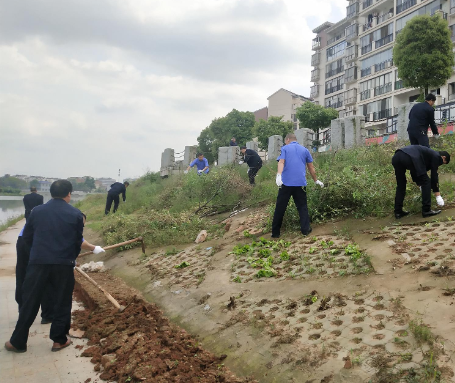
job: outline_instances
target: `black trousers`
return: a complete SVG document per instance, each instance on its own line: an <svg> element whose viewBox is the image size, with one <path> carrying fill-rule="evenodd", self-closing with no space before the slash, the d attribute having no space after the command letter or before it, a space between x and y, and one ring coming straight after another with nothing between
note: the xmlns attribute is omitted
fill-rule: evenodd
<svg viewBox="0 0 455 383"><path fill-rule="evenodd" d="M292 196L299 213L301 231L304 235L308 234L310 227L310 223L307 204L307 200L306 187L290 186L282 185L279 190L272 224L272 236L277 237L280 235L280 231L284 215L291 196Z"/></svg>
<svg viewBox="0 0 455 383"><path fill-rule="evenodd" d="M11 344L18 349L22 350L26 348L30 328L36 318L42 298L48 285L51 285L55 301L53 321L50 330L50 338L55 342L62 344L66 343L71 320L72 294L74 287L74 270L72 265L53 265L29 264L27 268L25 280L23 286L23 301L19 313L19 317L14 331L10 339Z"/></svg>
<svg viewBox="0 0 455 383"><path fill-rule="evenodd" d="M26 270L29 262L30 250L26 244L22 237L18 237L16 245L17 254L16 273L16 284L15 299L18 304L20 312L23 300L23 285L25 278L26 274ZM48 285L41 301L41 318L52 321L54 316L54 303L52 287Z"/></svg>
<svg viewBox="0 0 455 383"><path fill-rule="evenodd" d="M395 153L392 159L392 164L394 168L397 184L396 191L394 213L400 213L403 209L403 204L406 193L406 186L407 182L406 177L406 171L410 170L413 180L421 187L422 199L422 212L431 211L431 181L427 174L422 175L418 177L414 177L415 169L411 157L403 152L399 151Z"/></svg>
<svg viewBox="0 0 455 383"><path fill-rule="evenodd" d="M429 139L425 131L408 131L409 138L411 145L418 145L425 146L429 148L430 148Z"/></svg>
<svg viewBox="0 0 455 383"><path fill-rule="evenodd" d="M119 204L119 195L108 193L106 203L105 213L106 215L109 214L110 210L111 210L112 202L114 202L114 208L113 212L115 213L117 211Z"/></svg>
<svg viewBox="0 0 455 383"><path fill-rule="evenodd" d="M250 167L248 170L249 183L252 185L256 184L255 183L255 178L259 170L261 169L262 165L261 163L259 166L255 167Z"/></svg>

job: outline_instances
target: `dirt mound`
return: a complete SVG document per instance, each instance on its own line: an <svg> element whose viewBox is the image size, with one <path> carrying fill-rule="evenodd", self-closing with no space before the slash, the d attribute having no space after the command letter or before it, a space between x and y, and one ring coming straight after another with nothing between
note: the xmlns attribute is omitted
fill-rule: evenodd
<svg viewBox="0 0 455 383"><path fill-rule="evenodd" d="M76 312L73 321L73 327L77 326L84 331L91 347L83 351L82 356L90 357L96 371L102 371L100 377L105 380L136 382L253 382L255 380L236 378L221 362L226 356L217 357L201 348L200 344L190 335L170 322L155 305L146 302L136 295L117 278L107 275L91 275L96 280L127 308L121 313L111 306L99 291L78 276L77 281L76 293L90 308ZM122 290L121 294L115 293Z"/></svg>

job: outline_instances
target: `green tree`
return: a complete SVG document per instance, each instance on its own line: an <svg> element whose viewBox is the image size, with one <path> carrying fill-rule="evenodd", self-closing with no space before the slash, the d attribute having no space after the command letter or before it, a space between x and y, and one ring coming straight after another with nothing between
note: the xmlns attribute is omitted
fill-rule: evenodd
<svg viewBox="0 0 455 383"><path fill-rule="evenodd" d="M316 134L316 139L313 143L314 146L319 147L320 145L319 138L319 133L320 129L327 128L330 124L332 120L338 118L338 113L335 109L331 108L326 108L320 105L317 105L311 102L307 101L298 108L296 110L296 115L299 121L301 127L313 130Z"/></svg>
<svg viewBox="0 0 455 383"><path fill-rule="evenodd" d="M447 21L436 15L433 16L423 15L412 18L400 32L396 39L396 43L393 50L393 59L394 63L398 68L398 75L403 81L404 86L409 87L419 88L422 93L428 94L428 89L442 86L451 77L454 64L451 36Z"/></svg>
<svg viewBox="0 0 455 383"><path fill-rule="evenodd" d="M285 136L293 131L293 123L290 121L282 121L283 116L271 116L266 120L261 119L254 125L253 133L258 139L259 148L262 150L268 150L268 138L273 135L279 135L283 137L283 141Z"/></svg>
<svg viewBox="0 0 455 383"><path fill-rule="evenodd" d="M9 176L10 175L6 175L2 177L0 177L0 187L3 188L24 189L28 188L27 187L27 183L24 181L18 178Z"/></svg>
<svg viewBox="0 0 455 383"><path fill-rule="evenodd" d="M218 148L222 146L228 146L231 138L236 136L237 145L245 145L247 141L251 140L253 136L252 133L255 121L254 113L250 112L242 112L234 109L224 117L214 119L209 126L203 130L198 138L199 148L202 151L209 162L213 162L218 156Z"/></svg>
<svg viewBox="0 0 455 383"><path fill-rule="evenodd" d="M88 189L90 191L94 189L96 189L95 180L93 177L89 177L89 176L85 178L85 182L84 183Z"/></svg>
<svg viewBox="0 0 455 383"><path fill-rule="evenodd" d="M40 183L39 185L39 181L37 179L33 179L29 184L30 188L32 187L36 187L38 190Z"/></svg>

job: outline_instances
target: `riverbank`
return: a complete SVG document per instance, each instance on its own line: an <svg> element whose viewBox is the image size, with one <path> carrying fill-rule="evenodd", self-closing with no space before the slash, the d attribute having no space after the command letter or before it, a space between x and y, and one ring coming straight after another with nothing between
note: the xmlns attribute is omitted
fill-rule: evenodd
<svg viewBox="0 0 455 383"><path fill-rule="evenodd" d="M24 215L23 214L16 217L10 218L4 223L2 224L0 224L0 233L13 226L20 221L24 219ZM25 220L24 223L25 225Z"/></svg>

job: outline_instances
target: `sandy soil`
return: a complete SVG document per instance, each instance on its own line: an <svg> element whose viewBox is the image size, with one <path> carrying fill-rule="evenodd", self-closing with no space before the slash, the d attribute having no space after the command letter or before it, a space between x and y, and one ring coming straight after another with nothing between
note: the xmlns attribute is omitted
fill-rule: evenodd
<svg viewBox="0 0 455 383"><path fill-rule="evenodd" d="M145 257L138 249L87 257L86 261L103 260L111 273L120 277L131 286L143 292L145 299L155 302L171 320L193 334L197 334L203 347L219 355L228 355L223 363L239 376L254 376L259 382L397 382L401 380L411 382L454 381L452 354L455 348L454 282L453 271L455 224L451 217L455 210L447 209L434 222L414 216L407 217L400 222L391 219L375 220L348 220L314 228L311 238L296 236L282 236L290 245L285 249L289 257L280 255L284 249L270 250L276 275L270 278L256 278L257 270L246 256L233 254L232 250L236 244L250 244L261 236L259 228L265 218L261 212L246 212L227 222L225 235L222 240L209 240L203 244L178 247L175 253L168 249L147 249ZM356 260L345 250L356 245L363 257ZM85 235L92 243L97 241L92 232L86 231ZM243 231L255 234L254 238L244 238ZM430 334L424 340L422 334Z"/></svg>

